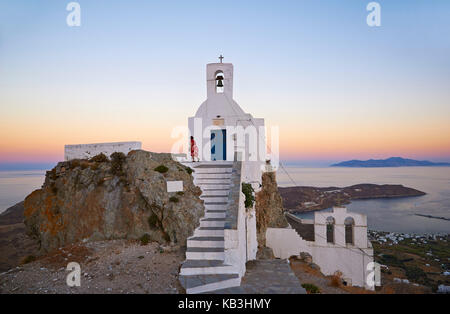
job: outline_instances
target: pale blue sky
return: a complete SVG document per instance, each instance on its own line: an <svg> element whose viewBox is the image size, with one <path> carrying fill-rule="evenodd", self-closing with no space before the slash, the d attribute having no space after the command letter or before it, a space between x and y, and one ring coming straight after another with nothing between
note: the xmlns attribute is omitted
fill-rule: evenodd
<svg viewBox="0 0 450 314"><path fill-rule="evenodd" d="M205 79L205 64L216 61L219 53L235 66L235 98L245 110L259 117L265 117L268 125L279 125L287 142L281 146L284 159L335 161L357 157L385 157L389 155L438 160L450 160L450 134L441 134L441 139L432 137L449 130L450 109L450 0L379 1L382 9L381 27L373 28L366 26L368 0L254 1L135 1L80 0L82 25L78 29L66 26L66 5L71 1L57 0L0 0L0 123L15 121L17 129L10 125L3 126L0 144L1 161L14 161L15 155L26 161L34 159L32 151L19 149L10 142L41 143L42 151L39 160L57 160L63 153L48 142L60 146L67 142L98 140L122 140L120 134L127 138L142 140L146 149L165 150L165 146L152 138L152 132L169 138L170 134L164 127L185 124L206 96ZM402 136L396 140L407 143L420 142L394 150L392 143L384 149L377 145L372 152L361 143L355 142L355 149L320 151L309 144L309 140L291 134L319 134L326 131L336 135L346 126L356 132L364 125L382 129L385 122L391 133L397 127ZM120 130L121 119L136 122L110 137L105 127L109 125ZM29 125L44 125L41 136L26 132ZM365 132L364 142L381 140ZM330 141L346 142L346 134ZM68 120L60 123L61 116ZM421 133L422 124L427 128ZM317 141L324 141L322 134Z"/></svg>

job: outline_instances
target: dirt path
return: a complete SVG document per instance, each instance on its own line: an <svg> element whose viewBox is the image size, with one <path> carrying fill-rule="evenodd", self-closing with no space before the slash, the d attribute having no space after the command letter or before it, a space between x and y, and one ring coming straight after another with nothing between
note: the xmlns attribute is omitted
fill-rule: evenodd
<svg viewBox="0 0 450 314"><path fill-rule="evenodd" d="M58 250L34 262L14 268L7 272L0 274L0 293L119 293L166 293L170 294L183 292L178 282L178 275L180 263L186 258L183 250L179 248L162 248L158 243L153 243L143 246L136 242L121 240L113 240L75 245ZM81 287L69 287L66 282L66 278L69 273L66 269L68 263L73 261L79 263L81 267Z"/></svg>

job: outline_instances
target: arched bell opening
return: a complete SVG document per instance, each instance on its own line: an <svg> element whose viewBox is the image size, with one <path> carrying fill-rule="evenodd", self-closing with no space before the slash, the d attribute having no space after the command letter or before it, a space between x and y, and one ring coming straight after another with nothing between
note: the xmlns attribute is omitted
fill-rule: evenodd
<svg viewBox="0 0 450 314"><path fill-rule="evenodd" d="M345 243L348 244L354 245L354 228L355 222L353 218L351 217L347 217L344 222L345 228Z"/></svg>
<svg viewBox="0 0 450 314"><path fill-rule="evenodd" d="M327 243L331 243L334 244L334 234L335 224L335 220L332 216L326 218L326 235Z"/></svg>
<svg viewBox="0 0 450 314"><path fill-rule="evenodd" d="M222 71L217 71L215 75L215 79L216 93L223 93L224 91L224 75Z"/></svg>

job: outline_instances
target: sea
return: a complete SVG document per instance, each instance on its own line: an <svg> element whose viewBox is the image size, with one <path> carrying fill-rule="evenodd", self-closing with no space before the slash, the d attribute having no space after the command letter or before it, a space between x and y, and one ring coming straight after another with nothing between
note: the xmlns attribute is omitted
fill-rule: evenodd
<svg viewBox="0 0 450 314"><path fill-rule="evenodd" d="M429 233L450 233L450 221L446 220L417 216L419 214L450 218L450 167L410 167L388 168L337 168L333 167L315 168L308 168L289 166L278 168L277 175L278 186L285 186L343 187L362 183L385 184L401 184L425 192L425 196L390 199L356 200L347 205L348 210L367 215L369 229L382 231L420 234ZM32 171L0 171L0 213L24 199L28 194L42 186L45 176L45 170L36 170ZM314 213L298 214L303 218L313 218ZM326 209L322 212L330 211L332 209Z"/></svg>
<svg viewBox="0 0 450 314"><path fill-rule="evenodd" d="M360 213L367 215L369 229L374 230L391 232L423 234L428 233L450 233L450 221L440 219L417 216L419 214L450 218L450 167L417 167L361 168L347 168L335 167L313 168L289 167L285 166L279 168L277 172L278 186L342 187L365 183L380 184L399 184L425 192L425 196L389 199L355 200L346 206L348 211ZM302 218L312 219L315 214L311 212L297 215ZM321 212L328 212L332 209L326 209Z"/></svg>

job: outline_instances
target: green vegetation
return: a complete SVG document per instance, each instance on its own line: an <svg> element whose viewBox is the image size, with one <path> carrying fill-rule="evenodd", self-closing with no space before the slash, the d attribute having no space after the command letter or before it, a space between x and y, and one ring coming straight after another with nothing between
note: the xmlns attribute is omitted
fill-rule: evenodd
<svg viewBox="0 0 450 314"><path fill-rule="evenodd" d="M150 241L150 235L148 234L144 234L140 239L141 245L147 245Z"/></svg>
<svg viewBox="0 0 450 314"><path fill-rule="evenodd" d="M184 194L184 192L180 191L175 193L178 195L181 196L185 195Z"/></svg>
<svg viewBox="0 0 450 314"><path fill-rule="evenodd" d="M188 167L186 167L186 171L190 176L194 171L192 168Z"/></svg>
<svg viewBox="0 0 450 314"><path fill-rule="evenodd" d="M153 169L156 171L162 173L166 173L169 169L169 168L163 165L159 165L159 166Z"/></svg>
<svg viewBox="0 0 450 314"><path fill-rule="evenodd" d="M245 207L248 208L252 208L255 200L254 194L254 190L250 183L242 183L242 192L244 193L245 197Z"/></svg>
<svg viewBox="0 0 450 314"><path fill-rule="evenodd" d="M316 286L314 284L308 283L304 283L306 284L302 284L302 287L310 294L316 294L321 293L320 289Z"/></svg>
<svg viewBox="0 0 450 314"><path fill-rule="evenodd" d="M179 201L179 199L177 197L173 196L169 198L170 203L171 202L178 203Z"/></svg>
<svg viewBox="0 0 450 314"><path fill-rule="evenodd" d="M430 284L426 274L422 269L416 266L412 266L410 267L405 267L405 274L408 279L409 280L413 282L418 283L424 285L428 285Z"/></svg>
<svg viewBox="0 0 450 314"><path fill-rule="evenodd" d="M430 287L434 292L439 284L448 284L448 279L441 273L450 267L448 259L450 252L450 248L449 244L450 237L448 236L435 240L430 239L420 240L411 238L405 239L394 245L389 245L389 243L379 243L373 240L374 255L375 261L383 265L387 265L389 269L382 269L382 273L387 276L403 278L407 278L410 282L419 284Z"/></svg>

